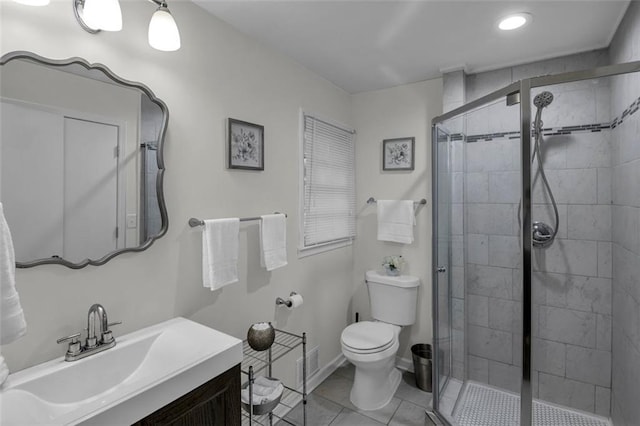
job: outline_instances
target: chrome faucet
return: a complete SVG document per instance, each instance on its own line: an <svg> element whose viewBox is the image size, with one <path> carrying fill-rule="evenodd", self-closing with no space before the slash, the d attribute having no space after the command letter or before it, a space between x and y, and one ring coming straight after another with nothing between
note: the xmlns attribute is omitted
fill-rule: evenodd
<svg viewBox="0 0 640 426"><path fill-rule="evenodd" d="M98 304L93 304L88 311L87 324L87 336L84 347L80 342L80 332L57 340L58 344L69 341L68 349L65 355L65 361L75 361L111 348L115 346L116 342L109 327L115 325L122 324L119 322L109 323L106 311L102 305Z"/></svg>

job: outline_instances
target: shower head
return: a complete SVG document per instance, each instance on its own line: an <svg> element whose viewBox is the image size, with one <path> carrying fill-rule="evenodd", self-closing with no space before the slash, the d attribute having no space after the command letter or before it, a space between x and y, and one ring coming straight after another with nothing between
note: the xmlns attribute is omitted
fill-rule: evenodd
<svg viewBox="0 0 640 426"><path fill-rule="evenodd" d="M554 97L552 93L548 91L545 91L535 96L533 103L538 108L542 108L547 106L552 103Z"/></svg>

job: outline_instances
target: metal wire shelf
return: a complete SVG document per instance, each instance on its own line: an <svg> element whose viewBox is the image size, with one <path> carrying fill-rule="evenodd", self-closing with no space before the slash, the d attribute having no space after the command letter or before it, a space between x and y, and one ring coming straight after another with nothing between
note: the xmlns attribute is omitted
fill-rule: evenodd
<svg viewBox="0 0 640 426"><path fill-rule="evenodd" d="M248 376L249 384L249 393L252 393L253 382L257 373L266 370L265 374L273 378L272 369L273 363L298 347L302 346L303 371L302 391L284 385L284 391L280 402L271 413L258 416L252 416L243 409L242 414L242 425L253 426L253 425L270 426L274 424L274 418L279 423L296 425L283 417L301 400L303 404L303 425L306 425L306 405L307 401L306 384L306 333L299 335L276 329L274 342L270 348L264 351L257 351L251 348L247 341L243 341L243 360L241 364L241 371Z"/></svg>
<svg viewBox="0 0 640 426"><path fill-rule="evenodd" d="M253 366L253 370L255 375L269 366L269 352L271 352L271 364L284 356L297 347L303 344L303 336L276 329L275 341L269 350L261 351L256 351L250 347L247 341L243 341L243 352L244 356L241 365L242 372L248 375L249 366Z"/></svg>
<svg viewBox="0 0 640 426"><path fill-rule="evenodd" d="M271 413L258 416L255 414L251 420L249 413L243 408L242 411L242 425L245 426L254 425L269 426L271 421L275 419L278 420L279 425L281 421L286 424L296 425L296 424L285 418L286 414L292 410L298 403L302 401L301 397L302 393L285 386L285 389L283 393L282 398L278 406Z"/></svg>

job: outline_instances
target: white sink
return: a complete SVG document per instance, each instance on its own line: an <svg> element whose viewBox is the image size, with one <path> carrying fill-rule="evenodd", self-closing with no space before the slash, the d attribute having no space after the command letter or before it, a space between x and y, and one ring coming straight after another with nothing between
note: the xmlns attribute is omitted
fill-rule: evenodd
<svg viewBox="0 0 640 426"><path fill-rule="evenodd" d="M116 338L116 347L77 361L65 362L63 357L11 374L0 390L0 422L3 426L44 424L51 425L100 424L130 424L153 412L241 362L242 358L242 342L238 339L183 318L177 318Z"/></svg>

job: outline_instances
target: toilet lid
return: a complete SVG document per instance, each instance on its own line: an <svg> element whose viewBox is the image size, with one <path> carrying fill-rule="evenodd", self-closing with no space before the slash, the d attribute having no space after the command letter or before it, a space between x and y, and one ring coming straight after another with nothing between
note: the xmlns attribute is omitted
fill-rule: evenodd
<svg viewBox="0 0 640 426"><path fill-rule="evenodd" d="M395 337L395 326L381 322L364 321L352 324L343 330L341 338L342 343L350 349L361 353L374 352L379 352L389 347L393 344Z"/></svg>

